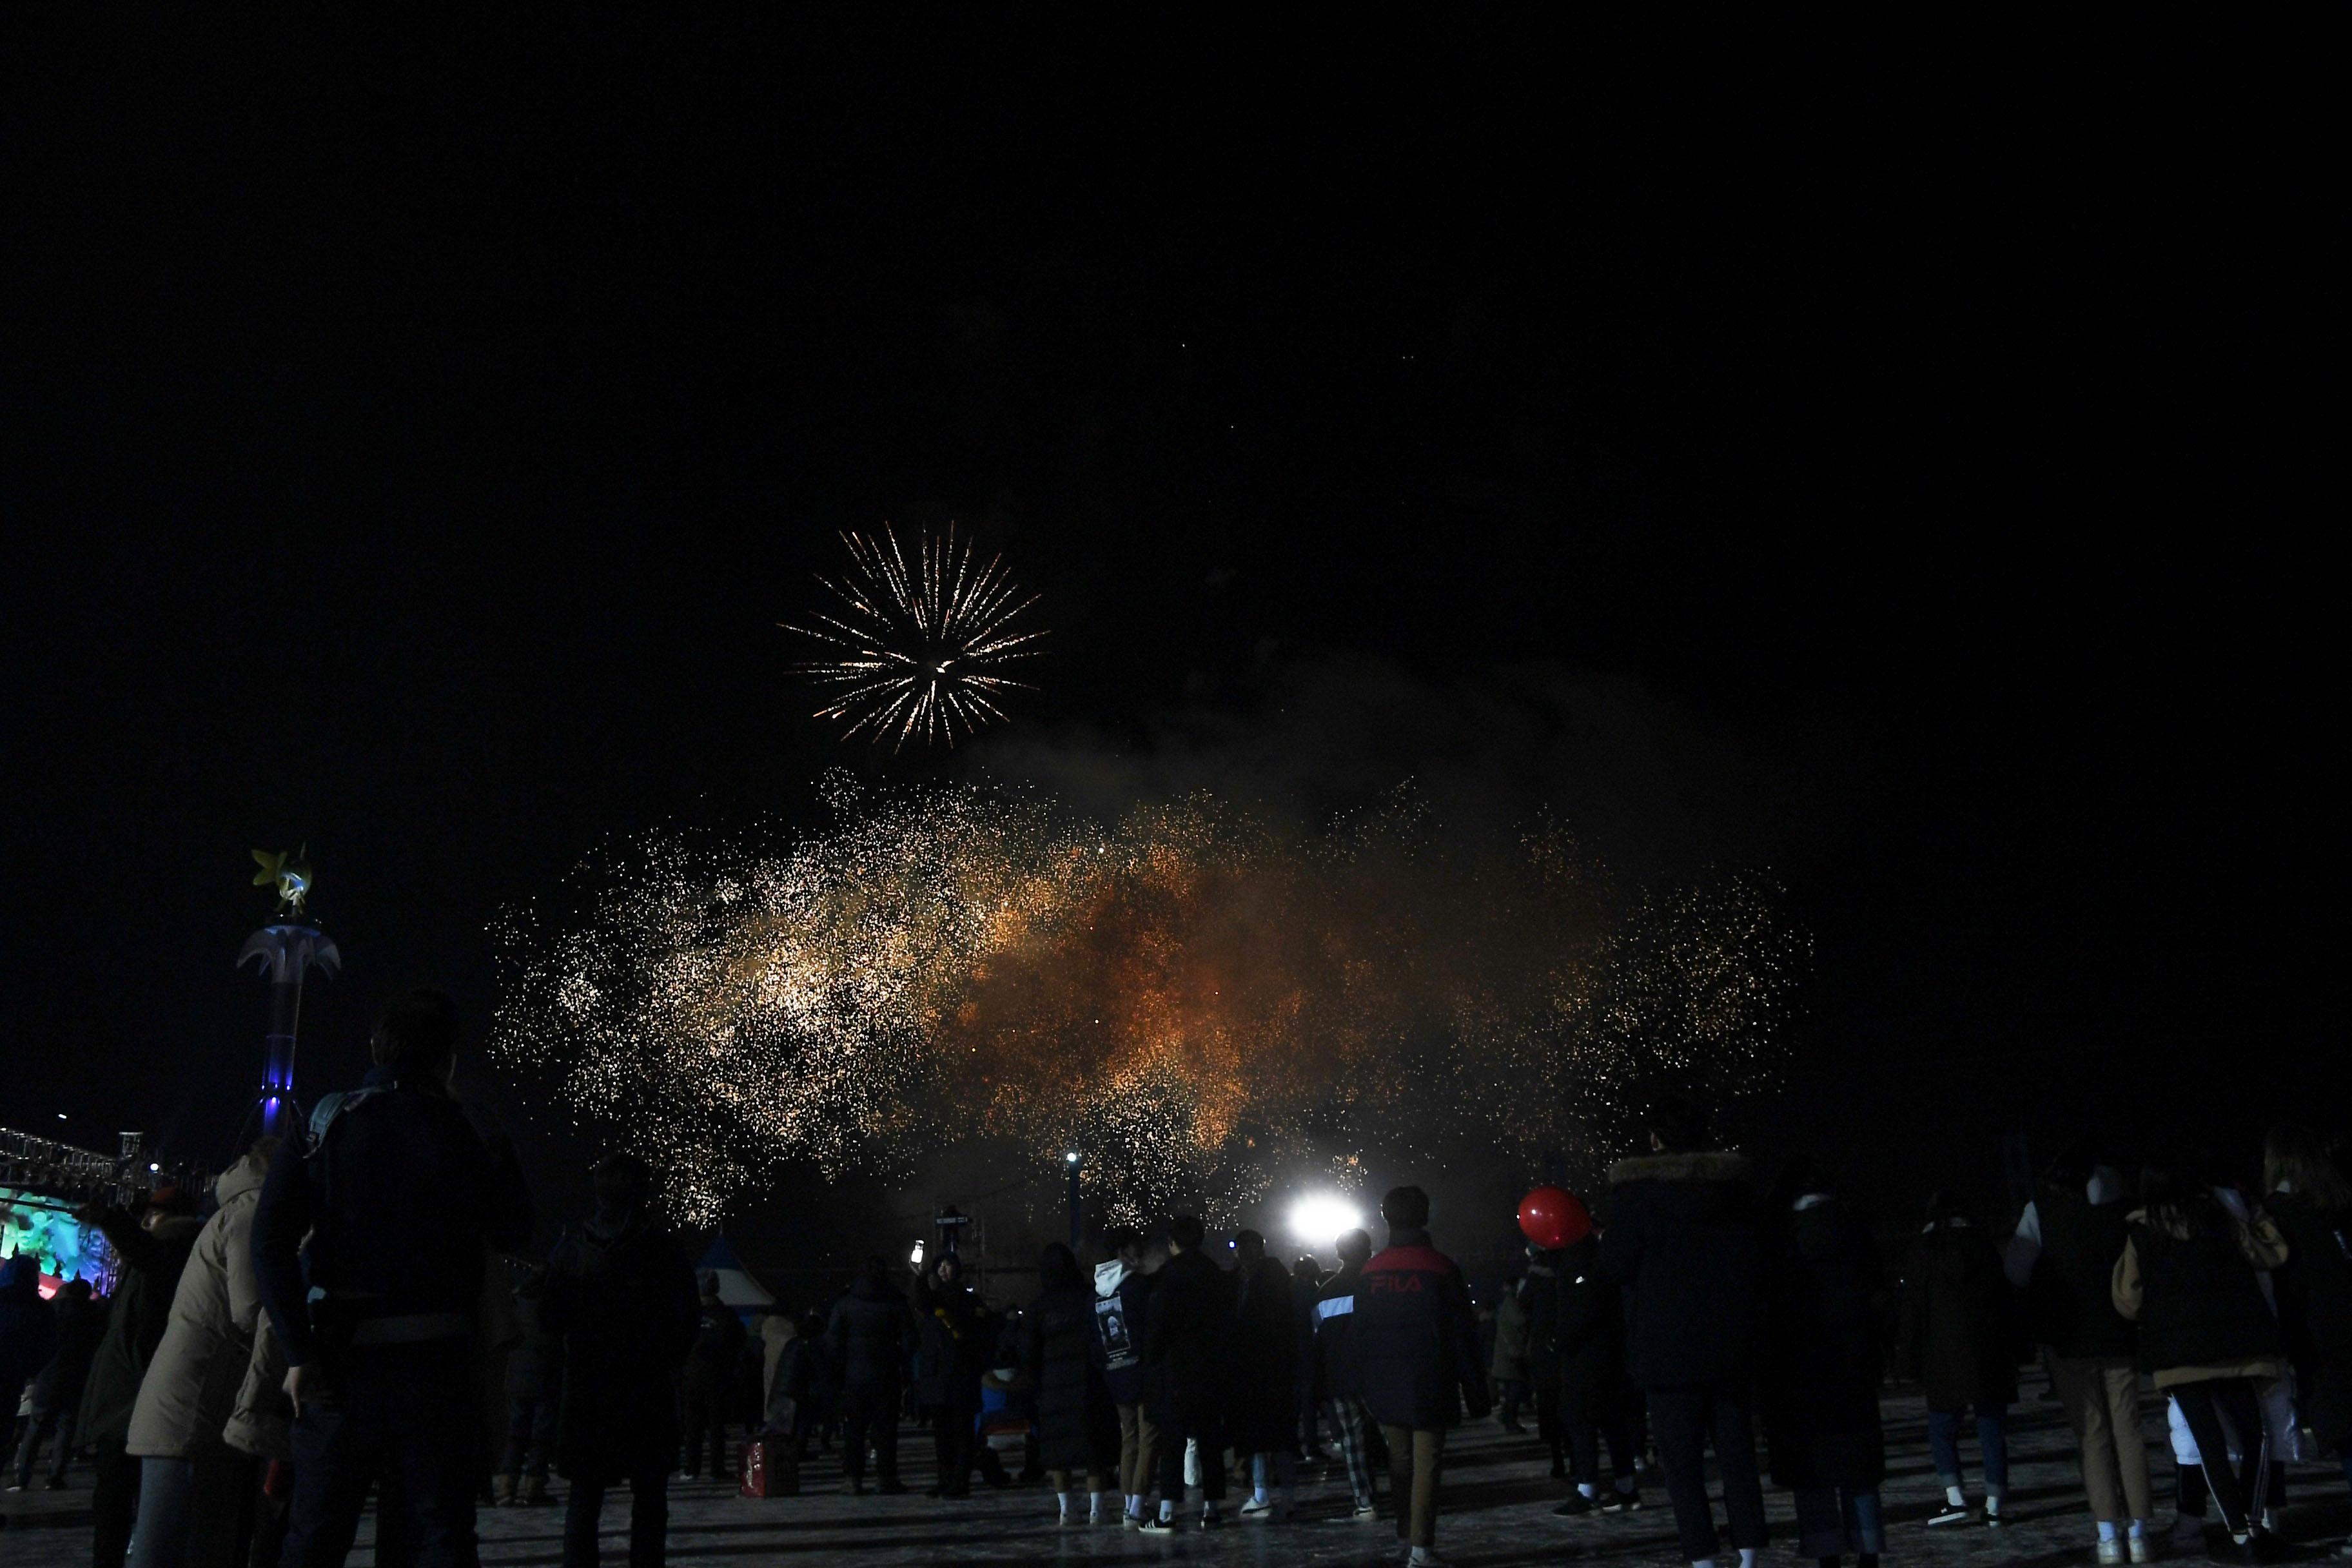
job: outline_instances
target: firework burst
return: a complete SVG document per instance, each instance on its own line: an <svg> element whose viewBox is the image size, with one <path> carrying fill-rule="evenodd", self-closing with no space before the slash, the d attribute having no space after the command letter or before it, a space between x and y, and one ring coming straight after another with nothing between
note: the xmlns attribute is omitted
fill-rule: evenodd
<svg viewBox="0 0 2352 1568"><path fill-rule="evenodd" d="M845 741L863 733L898 751L910 740L949 746L1007 718L998 701L1009 690L1035 689L1003 673L1010 664L1036 655L1044 631L1024 629L1015 623L1037 601L1013 585L998 554L980 563L973 542L950 525L944 535L919 534L908 554L887 524L878 538L856 532L842 534L852 564L844 575L818 575L833 602L810 615L807 625L782 625L823 646L824 655L799 667L827 694L816 716L843 723Z"/></svg>
<svg viewBox="0 0 2352 1568"><path fill-rule="evenodd" d="M1441 1165L1474 1148L1530 1158L1548 1149L1597 1173L1649 1094L1664 1088L1730 1100L1771 1079L1792 984L1809 949L1766 885L1740 876L1665 889L1621 889L1549 826L1513 843L1454 841L1407 806L1383 809L1320 835L1283 830L1207 795L1138 809L1116 823L1091 823L1034 795L957 788L860 794L838 773L827 789L839 822L765 849L671 834L640 842L591 875L584 908L553 930L517 910L501 934L502 995L493 1052L552 1079L562 1099L671 1171L672 1191L698 1218L789 1164L896 1170L963 1139L1003 1140L1049 1163L1083 1146L1089 1198L1106 1216L1132 1221L1183 1203L1229 1217L1282 1179L1356 1169L1370 1152Z"/></svg>

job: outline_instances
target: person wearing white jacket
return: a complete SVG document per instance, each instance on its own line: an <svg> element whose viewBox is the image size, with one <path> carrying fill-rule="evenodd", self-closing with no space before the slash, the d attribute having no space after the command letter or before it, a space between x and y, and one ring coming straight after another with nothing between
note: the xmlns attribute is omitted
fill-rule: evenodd
<svg viewBox="0 0 2352 1568"><path fill-rule="evenodd" d="M278 1140L264 1138L217 1179L217 1210L200 1232L178 1284L165 1331L142 1382L128 1429L125 1452L142 1459L138 1520L129 1560L131 1568L231 1568L244 1560L254 1487L253 1460L226 1444L221 1436L246 1375L261 1303L252 1262L250 1231L258 1194Z"/></svg>

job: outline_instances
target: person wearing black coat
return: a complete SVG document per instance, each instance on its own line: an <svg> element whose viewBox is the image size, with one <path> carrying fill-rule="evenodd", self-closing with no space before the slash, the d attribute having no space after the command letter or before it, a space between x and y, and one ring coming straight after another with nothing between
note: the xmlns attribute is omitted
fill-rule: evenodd
<svg viewBox="0 0 2352 1568"><path fill-rule="evenodd" d="M1045 1247L1040 1267L1041 1294L1029 1305L1022 1324L1022 1364L1034 1386L1040 1456L1057 1497L1061 1525L1080 1523L1075 1506L1073 1480L1082 1471L1088 1481L1087 1524L1105 1521L1104 1498L1118 1457L1118 1426L1107 1383L1092 1352L1094 1298L1069 1247L1057 1242Z"/></svg>
<svg viewBox="0 0 2352 1568"><path fill-rule="evenodd" d="M1965 1523L1972 1518L1966 1503L1958 1437L1961 1416L1973 1409L1984 1467L1985 1523L1998 1527L2007 1487L2006 1431L2009 1407L2017 1400L2017 1339L2008 1285L1999 1254L1988 1234L1972 1224L1957 1194L1946 1191L1932 1200L1927 1225L1913 1245L1906 1268L1902 1319L1895 1353L1897 1374L1922 1384L1931 1457L1947 1494L1945 1506L1927 1521L1931 1527Z"/></svg>
<svg viewBox="0 0 2352 1568"><path fill-rule="evenodd" d="M1527 1268L1512 1289L1528 1323L1526 1361L1528 1384L1534 1395L1537 1434L1549 1452L1551 1479L1569 1478L1567 1435L1560 1420L1560 1363L1557 1341L1540 1328L1556 1321L1560 1258L1559 1250L1528 1247Z"/></svg>
<svg viewBox="0 0 2352 1568"><path fill-rule="evenodd" d="M1545 1320L1530 1323L1530 1368L1538 1363L1532 1347L1540 1342L1553 1371L1555 1422L1573 1458L1575 1491L1554 1513L1568 1518L1592 1511L1622 1513L1641 1508L1635 1459L1640 1447L1635 1430L1640 1397L1628 1374L1621 1290L1600 1268L1600 1239L1589 1232L1549 1256L1554 1272ZM1604 1440L1610 1455L1612 1486L1610 1498L1600 1497L1600 1452Z"/></svg>
<svg viewBox="0 0 2352 1568"><path fill-rule="evenodd" d="M685 1454L681 1480L698 1471L706 1437L709 1447L710 1478L716 1481L729 1479L727 1426L733 1399L735 1374L748 1338L740 1319L720 1298L717 1275L706 1275L701 1278L698 1309L698 1332L685 1363L680 1381L680 1426L684 1434Z"/></svg>
<svg viewBox="0 0 2352 1568"><path fill-rule="evenodd" d="M1440 1469L1445 1435L1467 1413L1475 1419L1488 1414L1488 1392L1467 1285L1457 1265L1430 1244L1428 1195L1417 1186L1402 1186L1385 1194L1381 1210L1391 1229L1390 1246L1366 1262L1359 1284L1350 1349L1361 1379L1363 1401L1387 1444L1399 1536L1415 1565L1433 1564Z"/></svg>
<svg viewBox="0 0 2352 1568"><path fill-rule="evenodd" d="M914 1309L920 1326L914 1369L917 1398L932 1420L938 1464L938 1480L929 1494L950 1499L969 1496L970 1472L975 1461L976 1425L981 1406L981 1381L998 1337L998 1323L962 1279L960 1258L951 1252L939 1257L929 1275L915 1265Z"/></svg>
<svg viewBox="0 0 2352 1568"><path fill-rule="evenodd" d="M1236 1234L1234 1373L1228 1415L1228 1436L1236 1452L1251 1457L1254 1493L1240 1510L1244 1517L1268 1517L1278 1522L1289 1518L1296 1468L1293 1391L1298 1371L1297 1309L1292 1278L1277 1260L1266 1257L1263 1236L1251 1229Z"/></svg>
<svg viewBox="0 0 2352 1568"><path fill-rule="evenodd" d="M546 1482L561 1406L562 1344L545 1327L541 1310L545 1281L544 1268L530 1269L514 1289L514 1307L520 1339L509 1355L505 1372L509 1413L507 1442L499 1469L492 1480L495 1502L537 1505L548 1502Z"/></svg>
<svg viewBox="0 0 2352 1568"><path fill-rule="evenodd" d="M1777 1228L1768 1259L1766 1330L1761 1386L1771 1479L1795 1495L1800 1555L1834 1565L1850 1550L1863 1568L1874 1568L1885 1546L1879 1488L1886 1474L1879 1405L1887 1291L1879 1253L1867 1227L1830 1191L1828 1182L1806 1161L1794 1163L1780 1183Z"/></svg>
<svg viewBox="0 0 2352 1568"><path fill-rule="evenodd" d="M1376 1513L1376 1485L1361 1400L1363 1381L1352 1352L1351 1335L1361 1274L1373 1251L1370 1234L1360 1229L1350 1229L1339 1237L1336 1247L1341 1268L1321 1287L1317 1302L1312 1374L1315 1393L1340 1450L1352 1491L1356 1519L1369 1521Z"/></svg>
<svg viewBox="0 0 2352 1568"><path fill-rule="evenodd" d="M869 1440L876 1457L877 1490L888 1495L905 1490L898 1474L898 1415L908 1364L919 1328L909 1305L890 1282L887 1266L880 1257L868 1257L858 1279L833 1306L824 1334L830 1358L840 1374L845 1468L849 1491L861 1496Z"/></svg>
<svg viewBox="0 0 2352 1568"><path fill-rule="evenodd" d="M1095 1268L1089 1352L1102 1375L1119 1426L1119 1468L1125 1524L1139 1528L1144 1517L1147 1497L1155 1485L1158 1435L1146 1409L1142 1346L1148 1329L1155 1277L1145 1270L1146 1243L1141 1233L1124 1227L1106 1237L1115 1255Z"/></svg>
<svg viewBox="0 0 2352 1568"><path fill-rule="evenodd" d="M1170 1259L1157 1277L1143 1351L1147 1407L1159 1436L1160 1501L1157 1517L1146 1521L1141 1529L1155 1535L1173 1531L1176 1509L1185 1496L1184 1457L1188 1440L1198 1445L1203 1529L1217 1526L1225 1492L1224 1424L1235 1310L1232 1279L1202 1252L1203 1228L1196 1215L1179 1215L1169 1223Z"/></svg>
<svg viewBox="0 0 2352 1568"><path fill-rule="evenodd" d="M1628 1373L1644 1394L1685 1554L1693 1563L1711 1562L1717 1542L1706 1488L1704 1451L1710 1436L1717 1451L1732 1542L1744 1555L1761 1551L1769 1542L1749 1411L1764 1283L1762 1234L1747 1161L1738 1154L1708 1150L1705 1118L1695 1107L1669 1099L1652 1112L1647 1131L1652 1154L1620 1161L1611 1169L1612 1206L1600 1253L1601 1272L1624 1288Z"/></svg>
<svg viewBox="0 0 2352 1568"><path fill-rule="evenodd" d="M92 1300L90 1282L78 1279L68 1282L44 1310L51 1312L56 1323L56 1349L47 1363L34 1377L30 1391L31 1412L16 1447L15 1488L22 1489L29 1486L41 1443L54 1439L47 1489L62 1489L76 1445L76 1426L84 1384L108 1324L105 1307Z"/></svg>
<svg viewBox="0 0 2352 1568"><path fill-rule="evenodd" d="M121 1264L108 1313L108 1321L82 1391L78 1428L67 1441L93 1449L93 1568L121 1568L128 1551L141 1487L142 1461L125 1452L131 1415L144 1375L164 1334L180 1280L203 1226L189 1195L169 1188L158 1190L136 1219L121 1209L86 1208L76 1218L101 1232Z"/></svg>
<svg viewBox="0 0 2352 1568"><path fill-rule="evenodd" d="M13 1449L19 1402L29 1382L54 1362L58 1340L58 1316L38 1294L40 1272L36 1256L21 1252L0 1262L0 1453Z"/></svg>
<svg viewBox="0 0 2352 1568"><path fill-rule="evenodd" d="M2023 1289L2027 1327L2033 1339L2049 1349L2053 1385L2075 1436L2101 1563L2149 1560L2144 1528L2152 1508L2147 1448L2139 1426L2136 1329L2113 1306L2110 1273L2127 1239L2126 1205L2116 1173L2095 1163L2086 1152L2069 1152L2052 1163L2021 1220L2005 1260L2009 1282Z"/></svg>
<svg viewBox="0 0 2352 1568"><path fill-rule="evenodd" d="M664 1560L668 1474L679 1443L674 1382L698 1333L699 1313L694 1273L675 1239L650 1215L650 1173L635 1155L607 1157L594 1170L596 1213L581 1229L560 1243L550 1261L541 1300L541 1325L562 1342L563 1372L556 1445L556 1468L571 1484L563 1532L563 1568L596 1568L600 1514L607 1488L625 1480L631 1490L629 1568L658 1568Z"/></svg>
<svg viewBox="0 0 2352 1568"><path fill-rule="evenodd" d="M2287 1124L2272 1130L2265 1142L2265 1206L2290 1249L2287 1262L2273 1277L2285 1348L2294 1370L2299 1413L2323 1446L2346 1456L2347 1476L2352 1478L2352 1186L2312 1131Z"/></svg>

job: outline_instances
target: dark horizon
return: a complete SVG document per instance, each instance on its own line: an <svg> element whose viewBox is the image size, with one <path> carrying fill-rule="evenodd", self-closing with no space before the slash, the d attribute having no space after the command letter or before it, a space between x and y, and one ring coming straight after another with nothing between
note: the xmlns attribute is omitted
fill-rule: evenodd
<svg viewBox="0 0 2352 1568"><path fill-rule="evenodd" d="M16 73L5 99L8 598L12 1021L0 1123L94 1145L142 1126L176 1157L218 1157L259 1066L263 989L230 961L268 910L247 852L309 845L346 974L310 990L299 1076L306 1097L356 1079L373 1007L404 984L449 985L478 1045L497 999L488 926L598 847L657 826L805 821L825 768L898 779L1046 776L1103 800L1207 775L1276 810L1319 811L1420 774L1482 777L1512 810L1558 806L1625 865L1768 868L1817 945L1783 1095L1731 1119L1759 1147L1825 1149L1900 1213L1937 1185L1998 1191L2000 1139L2242 1142L2284 1113L2342 1131L2341 1039L2320 985L2341 858L2316 749L2330 728L2332 582L2315 548L2337 246L2316 178L2323 100L2284 79L2295 41L2270 38L1604 37L1548 21L1427 20L1412 34L1229 37L1178 21L1076 21L1023 10L1005 18L723 22L646 16L553 36L490 17L434 40L274 31L234 17L87 18L79 48ZM1045 612L1054 652L1011 725L946 758L845 747L816 720L787 633L844 530L954 521L1003 548ZM464 1083L521 1135L554 1208L580 1195L563 1116L474 1057Z"/></svg>

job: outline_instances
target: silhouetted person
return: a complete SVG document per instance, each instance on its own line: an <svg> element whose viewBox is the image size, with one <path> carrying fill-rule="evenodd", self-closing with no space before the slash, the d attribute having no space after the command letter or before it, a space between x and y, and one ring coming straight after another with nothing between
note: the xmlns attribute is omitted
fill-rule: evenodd
<svg viewBox="0 0 2352 1568"><path fill-rule="evenodd" d="M940 1255L928 1275L915 1264L914 1306L919 1327L915 1370L918 1399L932 1418L938 1472L930 1495L947 1498L969 1496L970 1474L975 1462L976 1427L982 1403L981 1380L992 1358L998 1325L962 1278L961 1261L954 1253Z"/></svg>
<svg viewBox="0 0 2352 1568"><path fill-rule="evenodd" d="M1118 1457L1118 1420L1105 1377L1092 1353L1094 1295L1068 1247L1055 1242L1044 1248L1040 1268L1041 1292L1023 1315L1022 1329L1023 1366L1034 1390L1039 1457L1057 1495L1059 1524L1077 1524L1075 1486L1082 1476L1089 1485L1086 1523L1105 1522L1105 1500Z"/></svg>
<svg viewBox="0 0 2352 1568"><path fill-rule="evenodd" d="M30 1389L31 1410L16 1450L15 1489L28 1488L42 1443L50 1442L52 1450L47 1489L62 1489L76 1445L76 1430L84 1384L99 1346L106 1332L107 1314L103 1304L92 1300L90 1282L79 1279L68 1282L48 1305L57 1323L56 1351L33 1378Z"/></svg>
<svg viewBox="0 0 2352 1568"><path fill-rule="evenodd" d="M76 1216L101 1232L121 1262L103 1338L93 1358L82 1397L77 1440L93 1450L93 1568L121 1568L130 1542L140 1487L141 1461L126 1453L130 1421L148 1365L165 1331L179 1280L204 1223L194 1216L193 1196L169 1187L158 1189L137 1217L121 1209L92 1207Z"/></svg>
<svg viewBox="0 0 2352 1568"><path fill-rule="evenodd" d="M1362 1401L1363 1379L1352 1342L1362 1271L1373 1250L1370 1234L1360 1229L1349 1229L1339 1237L1335 1247L1341 1266L1318 1292L1314 1352L1316 1393L1340 1451L1350 1486L1355 1521L1364 1524L1376 1518L1376 1485Z"/></svg>
<svg viewBox="0 0 2352 1568"><path fill-rule="evenodd" d="M289 1139L274 1156L253 1221L253 1259L258 1288L289 1368L284 1386L294 1405L295 1482L284 1551L285 1568L332 1568L345 1560L370 1487L382 1475L406 1524L400 1533L422 1568L477 1562L474 1512L482 1461L474 1335L489 1253L523 1247L530 1230L529 1198L508 1149L493 1154L450 1094L457 1044L456 1007L443 992L418 988L394 998L380 1014L370 1042L373 1066L358 1090L326 1096L310 1118L309 1149Z"/></svg>
<svg viewBox="0 0 2352 1568"><path fill-rule="evenodd" d="M1115 1256L1095 1268L1092 1352L1114 1405L1119 1430L1119 1471L1126 1525L1139 1528L1144 1517L1146 1499L1155 1486L1158 1433L1145 1407L1146 1387L1142 1352L1156 1278L1145 1271L1145 1237L1134 1229L1118 1229L1108 1237Z"/></svg>
<svg viewBox="0 0 2352 1568"><path fill-rule="evenodd" d="M584 1226L561 1242L550 1260L540 1307L545 1331L561 1341L563 1370L556 1446L557 1470L570 1484L563 1534L563 1568L595 1568L599 1559L598 1529L605 1492L625 1481L631 1491L629 1568L658 1568L664 1560L668 1474L679 1445L675 1380L698 1335L700 1315L695 1279L683 1251L650 1212L650 1174L642 1160L620 1153L602 1162L594 1170L595 1212Z"/></svg>
<svg viewBox="0 0 2352 1568"><path fill-rule="evenodd" d="M2291 1250L2285 1266L2273 1274L2283 1339L2294 1370L2298 1413L2324 1447L2343 1456L2347 1479L2352 1479L2352 1187L2315 1134L2299 1125L2273 1128L2266 1140L2264 1168L2265 1205Z"/></svg>
<svg viewBox="0 0 2352 1568"><path fill-rule="evenodd" d="M858 1279L833 1307L826 1330L829 1352L840 1370L845 1467L849 1490L861 1496L868 1441L876 1453L877 1489L886 1494L904 1491L898 1471L898 1416L908 1362L914 1347L917 1325L911 1309L891 1282L887 1264L880 1257L869 1257Z"/></svg>
<svg viewBox="0 0 2352 1568"><path fill-rule="evenodd" d="M1298 1347L1297 1312L1291 1273L1266 1254L1263 1236L1246 1229L1235 1236L1236 1331L1233 1345L1234 1371L1226 1436L1237 1452L1251 1456L1253 1494L1240 1510L1244 1517L1265 1516L1278 1522L1288 1518L1295 1479L1297 1430L1294 1414Z"/></svg>
<svg viewBox="0 0 2352 1568"><path fill-rule="evenodd" d="M1551 1402L1557 1446L1565 1444L1573 1460L1574 1493L1553 1512L1568 1518L1591 1512L1617 1513L1639 1510L1637 1418L1641 1398L1628 1373L1622 1291L1600 1268L1600 1242L1585 1217L1578 1219L1582 1228L1564 1247L1543 1254L1554 1274L1545 1293L1547 1317L1530 1321L1530 1345L1540 1345L1557 1388ZM1609 1455L1612 1485L1605 1498L1601 1492L1601 1452L1605 1445Z"/></svg>
<svg viewBox="0 0 2352 1568"><path fill-rule="evenodd" d="M720 1298L717 1275L705 1274L700 1282L698 1332L680 1379L681 1424L684 1431L685 1457L681 1479L690 1479L698 1470L706 1439L709 1449L709 1475L714 1481L727 1479L727 1426L734 1391L734 1375L748 1337L739 1317Z"/></svg>
<svg viewBox="0 0 2352 1568"><path fill-rule="evenodd" d="M1188 1440L1197 1445L1202 1500L1202 1527L1213 1528L1222 1521L1219 1506L1225 1495L1224 1425L1234 1323L1232 1280L1201 1250L1204 1233L1197 1215L1181 1215L1170 1221L1170 1261L1158 1274L1144 1351L1149 1408L1159 1435L1160 1500L1158 1514L1141 1527L1150 1533L1173 1531L1178 1506L1185 1500L1184 1457Z"/></svg>
<svg viewBox="0 0 2352 1568"><path fill-rule="evenodd" d="M1990 1237L1971 1222L1955 1194L1942 1192L1932 1202L1926 1228L1913 1245L1905 1270L1906 1285L1895 1355L1898 1374L1922 1383L1931 1457L1947 1493L1944 1507L1927 1521L1932 1527L1967 1523L1972 1517L1966 1504L1958 1442L1959 1421L1973 1409L1983 1463L1986 1525L1998 1526L2007 1489L2007 1409L2017 1398L2017 1351L2008 1288L2000 1259Z"/></svg>
<svg viewBox="0 0 2352 1568"><path fill-rule="evenodd" d="M1763 1249L1747 1160L1736 1153L1709 1149L1704 1115L1684 1101L1663 1102L1648 1119L1649 1154L1620 1161L1609 1173L1613 1202L1599 1255L1601 1271L1624 1288L1630 1374L1643 1391L1685 1554L1694 1564L1713 1563L1717 1541L1705 1486L1704 1450L1711 1437L1716 1449L1733 1542L1743 1564L1752 1564L1769 1540L1754 1447L1750 1396L1762 1305Z"/></svg>

